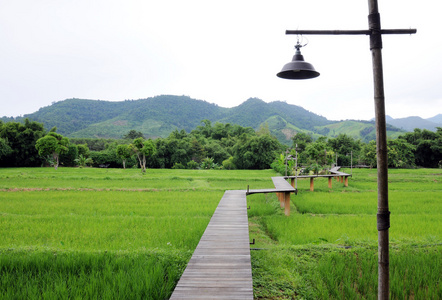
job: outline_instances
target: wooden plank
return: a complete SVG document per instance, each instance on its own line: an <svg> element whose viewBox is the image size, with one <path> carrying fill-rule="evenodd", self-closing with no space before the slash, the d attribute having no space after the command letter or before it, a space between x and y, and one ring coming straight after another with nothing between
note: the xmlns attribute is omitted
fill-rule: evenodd
<svg viewBox="0 0 442 300"><path fill-rule="evenodd" d="M217 208L174 291L170 299L249 299L253 299L253 291L249 239L247 209L246 191L226 191Z"/></svg>
<svg viewBox="0 0 442 300"><path fill-rule="evenodd" d="M286 181L285 177L272 177L272 180L275 187L274 189L252 189L247 191L247 194L266 193L279 193L292 192L292 193L296 192L296 190L290 183ZM283 196L280 197L283 198Z"/></svg>

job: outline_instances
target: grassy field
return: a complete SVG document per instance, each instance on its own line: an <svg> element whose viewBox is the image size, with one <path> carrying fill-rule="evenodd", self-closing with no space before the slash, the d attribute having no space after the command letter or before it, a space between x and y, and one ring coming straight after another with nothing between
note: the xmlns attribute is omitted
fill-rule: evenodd
<svg viewBox="0 0 442 300"><path fill-rule="evenodd" d="M29 168L0 169L0 299L51 299L70 298L87 299L91 298L112 299L168 299L200 239L225 189L246 189L247 184L272 188L270 177L274 175L273 171L234 171L150 170L143 176L139 170L76 168Z"/></svg>
<svg viewBox="0 0 442 300"><path fill-rule="evenodd" d="M276 174L272 171L168 170L150 169L144 176L137 169L46 168L0 169L0 299L13 299L93 298L102 299L168 299L208 223L225 189L274 188L270 177ZM354 298L375 299L377 287L376 170L354 170L348 188L333 180L333 188L329 190L326 179L315 179L315 192L309 192L309 180L298 180L300 194L292 196L292 215L285 217L274 194L248 196L249 209L250 238L256 240L252 254L255 299L349 299ZM391 220L390 238L391 244L391 295L393 299L442 299L441 285L442 201L441 170L416 170L389 170L389 180Z"/></svg>
<svg viewBox="0 0 442 300"><path fill-rule="evenodd" d="M257 243L254 247L262 250L252 251L253 276L255 297L261 299L377 299L377 238L376 221L377 205L376 170L363 170L355 169L347 187L333 180L333 188L329 189L327 179L315 179L315 192L309 192L309 179L298 180L299 195L292 197L292 213L290 217L283 218L279 205L272 195L252 195L247 198L252 207L249 212L251 238L255 237ZM441 170L419 169L421 170L389 170L389 196L391 216L390 241L390 279L392 299L442 299L442 293L440 280L442 272L442 197Z"/></svg>

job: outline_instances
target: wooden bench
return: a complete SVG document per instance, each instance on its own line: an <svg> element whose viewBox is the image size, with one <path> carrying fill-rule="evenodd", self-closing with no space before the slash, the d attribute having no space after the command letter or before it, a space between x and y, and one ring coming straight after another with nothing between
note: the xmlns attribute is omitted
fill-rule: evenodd
<svg viewBox="0 0 442 300"><path fill-rule="evenodd" d="M284 177L272 177L272 180L275 187L274 189L250 189L248 188L246 193L247 195L251 194L264 193L276 193L277 196L280 203L281 208L284 208L285 212L285 215L290 216L290 194L293 193L297 194L297 190L289 183L287 181Z"/></svg>

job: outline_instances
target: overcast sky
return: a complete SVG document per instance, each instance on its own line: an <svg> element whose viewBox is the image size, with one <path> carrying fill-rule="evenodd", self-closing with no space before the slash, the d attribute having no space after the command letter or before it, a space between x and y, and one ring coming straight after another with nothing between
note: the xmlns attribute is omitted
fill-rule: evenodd
<svg viewBox="0 0 442 300"><path fill-rule="evenodd" d="M117 101L142 99L164 94L183 95L217 104L223 107L235 107L251 97L257 97L267 102L282 101L303 107L330 120L353 119L367 120L374 116L372 66L368 36L308 36L308 45L301 50L305 60L311 63L321 74L318 78L298 81L280 79L275 75L293 57L297 36L285 35L285 29L367 29L368 1L346 0L291 1L231 0L215 1L203 0L0 0L0 116L18 116L33 112L56 101L72 98ZM418 29L415 35L383 35L384 78L387 114L395 118L411 116L432 117L442 112L442 50L440 6L435 0L379 0L382 29Z"/></svg>

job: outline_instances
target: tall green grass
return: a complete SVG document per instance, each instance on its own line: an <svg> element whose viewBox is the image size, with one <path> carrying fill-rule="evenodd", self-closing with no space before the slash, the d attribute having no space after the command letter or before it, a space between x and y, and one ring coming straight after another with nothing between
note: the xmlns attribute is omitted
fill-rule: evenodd
<svg viewBox="0 0 442 300"><path fill-rule="evenodd" d="M164 252L140 252L124 253L61 251L54 252L29 250L23 251L0 250L0 299L167 299L170 295L185 266L189 254L175 251Z"/></svg>
<svg viewBox="0 0 442 300"><path fill-rule="evenodd" d="M246 189L248 183L258 188L271 185L272 171L158 170L149 169L144 176L139 170L76 168L20 168L16 169L0 169L0 299L168 299L200 239L225 190L230 189Z"/></svg>
<svg viewBox="0 0 442 300"><path fill-rule="evenodd" d="M370 250L366 249L361 249L353 251L344 251L334 252L319 259L318 264L318 280L323 283L317 287L321 298L344 299L357 299L361 298L370 299L377 299L377 253L375 249ZM440 284L440 276L442 269L441 257L442 253L441 249L436 247L420 248L408 248L402 249L393 249L390 254L390 272L391 276L390 287L390 297L393 299L440 299L442 292Z"/></svg>
<svg viewBox="0 0 442 300"><path fill-rule="evenodd" d="M184 193L176 192L162 192L66 191L43 191L29 192L17 192L3 193L0 209L2 216L0 223L1 247L18 248L30 246L54 249L64 249L92 251L97 250L134 250L146 248L163 248L171 245L176 248L189 250L195 248L211 217L223 193L214 192L210 193L205 191Z"/></svg>

